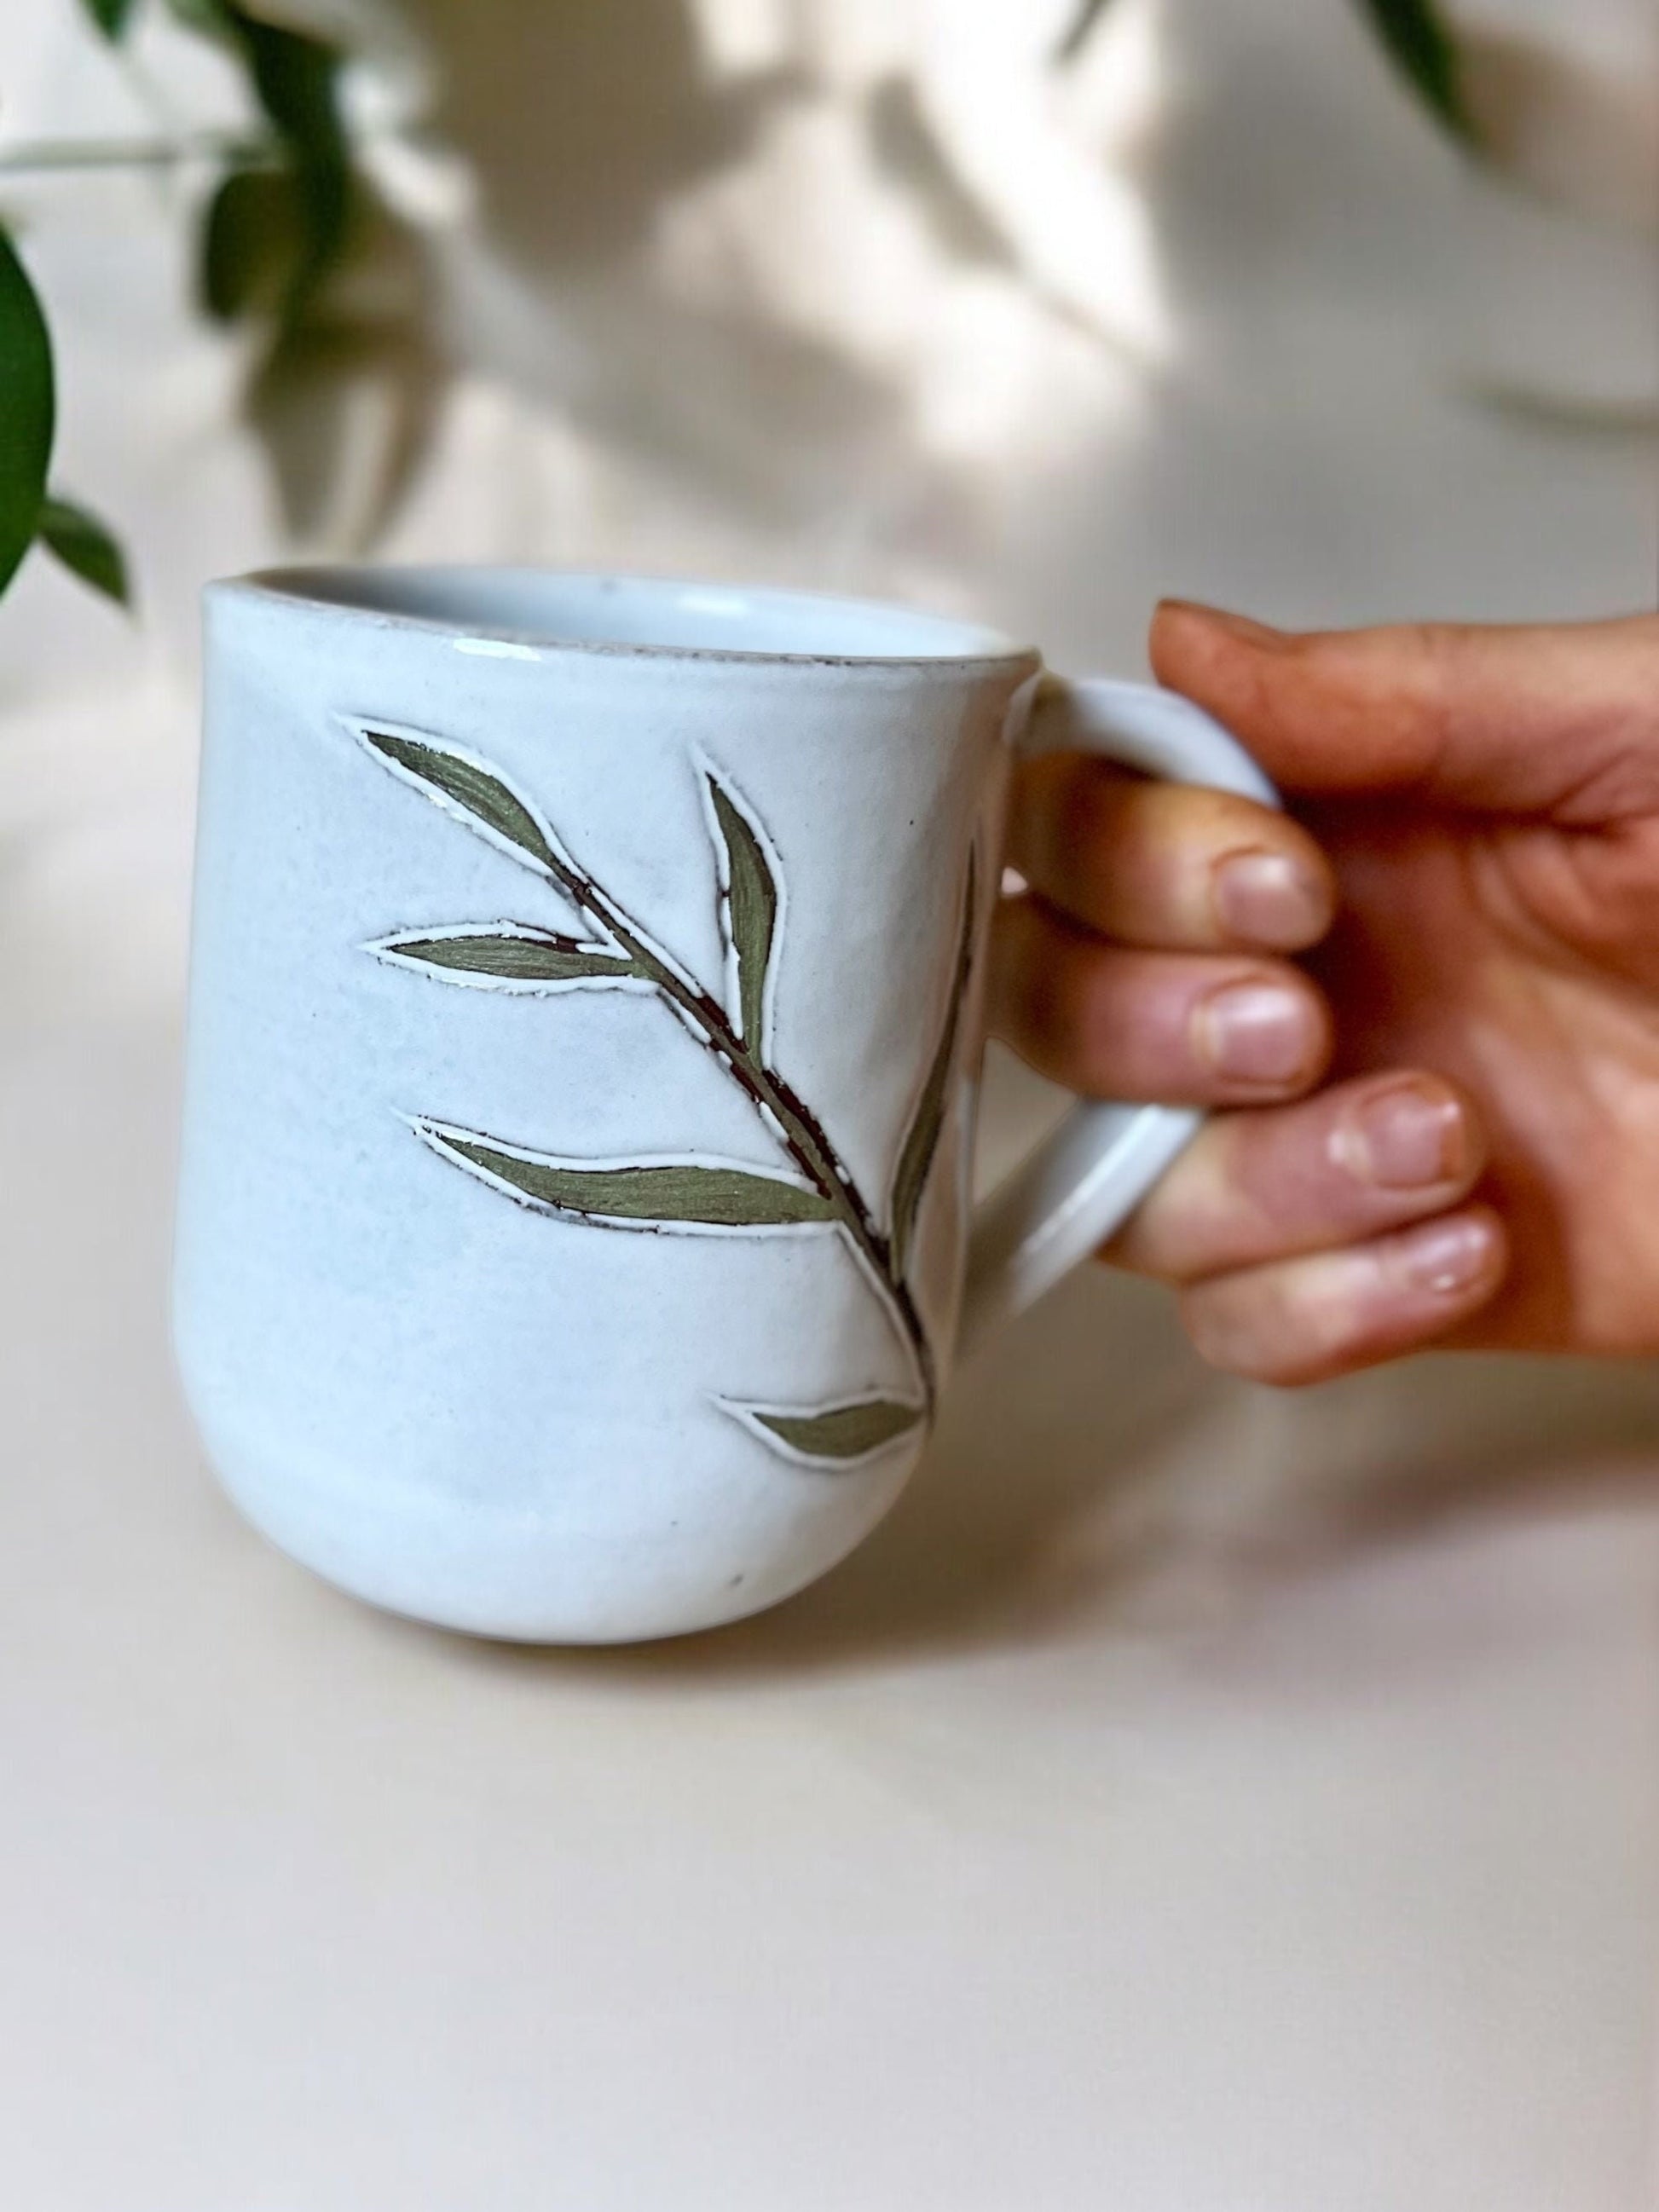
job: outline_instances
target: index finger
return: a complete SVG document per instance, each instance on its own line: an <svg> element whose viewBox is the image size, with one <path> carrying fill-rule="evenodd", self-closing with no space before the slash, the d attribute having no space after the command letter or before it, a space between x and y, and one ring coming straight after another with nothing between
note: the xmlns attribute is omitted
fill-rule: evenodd
<svg viewBox="0 0 1659 2212"><path fill-rule="evenodd" d="M1336 895L1330 866L1307 831L1279 812L1225 792L1149 780L1083 754L1059 752L1024 763L1015 785L1009 854L1011 863L1043 899L1078 921L1126 944L1158 951L1303 951L1322 937L1333 919Z"/></svg>
<svg viewBox="0 0 1659 2212"><path fill-rule="evenodd" d="M1289 793L1416 797L1471 810L1544 814L1565 825L1593 827L1659 808L1659 615L1553 625L1407 624L1328 633L1290 633L1212 608L1170 600L1158 609L1150 636L1152 664L1160 681L1219 718Z"/></svg>

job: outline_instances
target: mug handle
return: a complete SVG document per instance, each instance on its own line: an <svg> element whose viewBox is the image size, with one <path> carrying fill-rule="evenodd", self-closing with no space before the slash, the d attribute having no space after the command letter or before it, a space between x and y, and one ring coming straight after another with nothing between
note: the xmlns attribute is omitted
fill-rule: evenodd
<svg viewBox="0 0 1659 2212"><path fill-rule="evenodd" d="M980 1207L970 1244L957 1346L964 1353L1000 1322L1028 1308L1111 1236L1194 1135L1205 1117L1199 1109L1084 1102ZM1044 678L1019 748L1026 755L1070 749L1092 753L1158 778L1218 788L1277 808L1279 795L1255 762L1218 722L1188 700L1154 685L1103 678L1068 679Z"/></svg>

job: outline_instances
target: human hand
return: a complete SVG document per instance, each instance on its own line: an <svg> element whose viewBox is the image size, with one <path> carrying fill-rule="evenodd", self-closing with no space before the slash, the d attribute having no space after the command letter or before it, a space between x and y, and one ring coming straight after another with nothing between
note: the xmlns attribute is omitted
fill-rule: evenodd
<svg viewBox="0 0 1659 2212"><path fill-rule="evenodd" d="M1218 1365L1269 1382L1315 1381L1435 1342L1620 1354L1659 1351L1659 617L1543 629L1420 626L1297 637L1195 606L1160 608L1151 638L1156 674L1231 727L1286 794L1287 817L1221 794L1147 783L1077 755L1030 762L1018 780L1009 859L1032 887L1001 914L992 986L994 1025L1039 1070L1086 1094L1190 1102L1221 1109L1109 1249L1108 1258L1175 1285L1197 1347Z"/></svg>

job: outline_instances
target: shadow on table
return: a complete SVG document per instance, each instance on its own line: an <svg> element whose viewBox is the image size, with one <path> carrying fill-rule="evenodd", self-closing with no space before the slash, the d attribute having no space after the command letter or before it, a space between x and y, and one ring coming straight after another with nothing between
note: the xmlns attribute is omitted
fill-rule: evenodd
<svg viewBox="0 0 1659 2212"><path fill-rule="evenodd" d="M1293 1578L1323 1573L1355 1553L1408 1542L1475 1515L1577 1510L1637 1485L1659 1492L1659 1376L1644 1367L1452 1357L1424 1360L1299 1395L1270 1392L1208 1373L1187 1348L1167 1298L1097 1269L1079 1275L1009 1332L957 1382L927 1464L884 1525L835 1573L787 1604L726 1629L657 1644L580 1653L476 1644L477 1663L663 1686L860 1668L1084 1638L1147 1639L1211 1632Z"/></svg>

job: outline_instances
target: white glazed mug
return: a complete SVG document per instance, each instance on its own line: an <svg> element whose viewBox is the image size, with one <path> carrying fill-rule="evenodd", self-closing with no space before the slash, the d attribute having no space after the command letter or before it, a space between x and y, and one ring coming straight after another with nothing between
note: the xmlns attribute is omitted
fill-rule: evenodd
<svg viewBox="0 0 1659 2212"><path fill-rule="evenodd" d="M917 1461L954 1353L996 1318L1030 1304L1120 1224L1194 1130L1190 1110L1084 1104L971 1224L969 1186L984 942L997 887L1007 770L1017 749L1066 745L1271 802L1262 774L1211 719L1156 688L1045 677L1037 653L981 628L873 604L628 579L461 569L283 571L209 589L205 723L175 1287L176 1343L189 1399L217 1472L251 1520L300 1561L378 1605L457 1628L533 1641L650 1638L729 1621L798 1591L845 1555L888 1510Z"/></svg>

